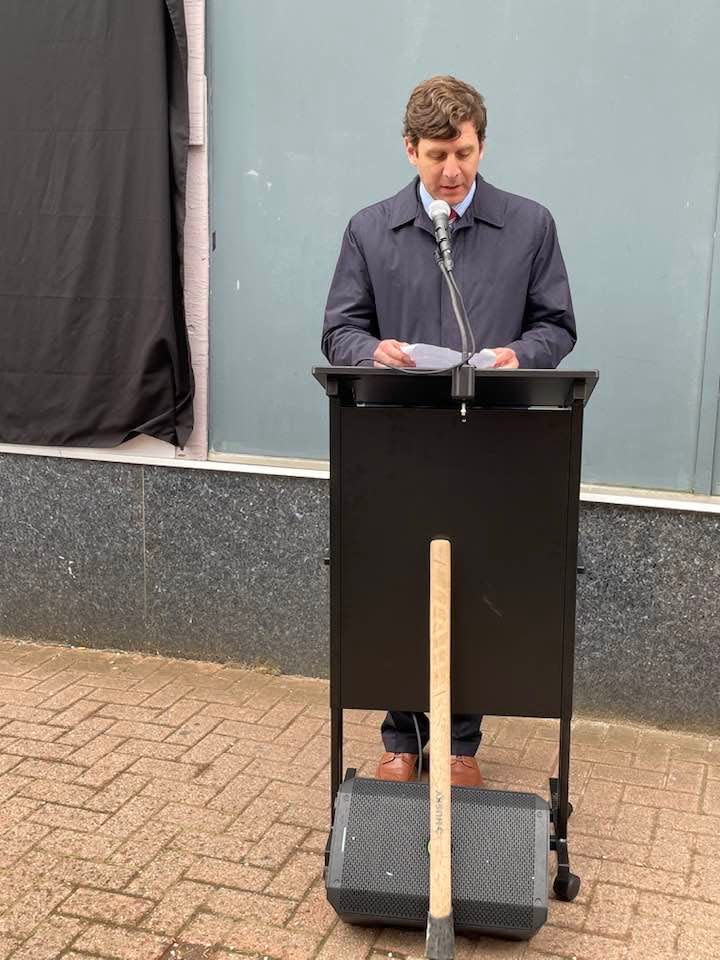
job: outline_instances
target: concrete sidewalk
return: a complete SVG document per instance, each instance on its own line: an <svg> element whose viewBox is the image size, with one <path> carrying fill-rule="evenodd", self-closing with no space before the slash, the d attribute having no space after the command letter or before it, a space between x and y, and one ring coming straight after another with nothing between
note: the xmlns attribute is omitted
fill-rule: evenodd
<svg viewBox="0 0 720 960"><path fill-rule="evenodd" d="M321 877L328 822L329 730L326 682L268 675L218 665L0 641L0 960L90 960L97 957L124 960L375 960L423 956L422 933L346 927L328 907ZM574 958L584 960L715 960L720 956L720 740L580 719L574 724L571 839L572 867L584 880L579 898L571 904L552 901L549 922L529 944L457 938L457 960ZM549 721L487 719L480 760L488 785L545 792L555 762L557 725ZM371 776L380 750L379 714L352 712L346 718L346 763Z"/></svg>

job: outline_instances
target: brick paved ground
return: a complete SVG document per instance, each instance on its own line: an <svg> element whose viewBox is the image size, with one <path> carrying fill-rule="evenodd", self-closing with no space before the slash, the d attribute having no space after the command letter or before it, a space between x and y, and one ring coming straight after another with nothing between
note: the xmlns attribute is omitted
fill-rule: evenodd
<svg viewBox="0 0 720 960"><path fill-rule="evenodd" d="M423 956L423 935L394 930L357 930L339 923L325 902L321 873L328 818L328 686L322 681L270 676L218 665L0 641L0 960L92 960L232 960L375 960ZM584 887L574 904L552 902L549 922L530 944L458 938L457 959L714 960L720 956L720 740L589 721L575 723L571 852ZM489 784L543 791L555 761L556 725L545 721L487 720L481 759ZM380 748L377 715L353 712L346 720L347 761L371 774Z"/></svg>

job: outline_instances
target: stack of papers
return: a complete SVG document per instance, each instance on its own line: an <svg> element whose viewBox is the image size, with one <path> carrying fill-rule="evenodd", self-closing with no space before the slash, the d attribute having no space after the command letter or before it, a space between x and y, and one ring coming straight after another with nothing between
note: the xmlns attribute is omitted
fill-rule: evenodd
<svg viewBox="0 0 720 960"><path fill-rule="evenodd" d="M461 359L461 352L452 349L424 343L406 344L403 348L404 352L413 358L417 369L441 369L457 365ZM493 350L486 348L470 356L469 364L477 369L486 369L494 366L497 357Z"/></svg>

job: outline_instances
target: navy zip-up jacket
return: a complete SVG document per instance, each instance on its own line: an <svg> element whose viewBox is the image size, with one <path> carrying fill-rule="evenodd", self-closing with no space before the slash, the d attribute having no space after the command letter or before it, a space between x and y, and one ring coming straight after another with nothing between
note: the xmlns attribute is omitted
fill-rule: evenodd
<svg viewBox="0 0 720 960"><path fill-rule="evenodd" d="M478 351L485 347L508 346L515 351L521 368L555 368L576 343L576 330L568 279L551 214L540 204L495 188L478 175L474 200L454 226L452 239L455 277L464 300ZM386 339L434 344L460 350L460 337L445 283L434 259L435 244L431 222L418 195L418 177L394 196L364 209L351 218L343 238L341 251L328 296L321 347L332 365L351 366L372 358L379 341Z"/></svg>

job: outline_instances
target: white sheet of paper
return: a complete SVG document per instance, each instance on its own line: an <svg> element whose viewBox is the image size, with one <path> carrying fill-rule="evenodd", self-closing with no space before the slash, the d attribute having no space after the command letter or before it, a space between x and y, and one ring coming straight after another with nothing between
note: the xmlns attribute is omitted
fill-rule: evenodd
<svg viewBox="0 0 720 960"><path fill-rule="evenodd" d="M496 362L497 356L494 350L487 348L485 348L470 357L469 364L477 369L485 369L492 368Z"/></svg>
<svg viewBox="0 0 720 960"><path fill-rule="evenodd" d="M421 369L441 369L452 366L460 362L461 356L460 352L444 347L422 343L406 344L402 350L415 360L416 368ZM495 363L496 355L493 350L486 348L472 355L469 361L470 365L477 369L484 369L491 368Z"/></svg>

